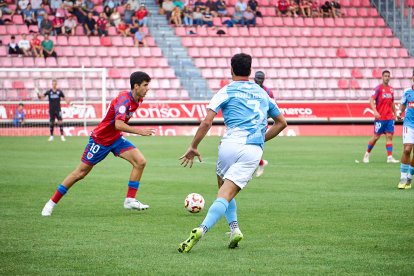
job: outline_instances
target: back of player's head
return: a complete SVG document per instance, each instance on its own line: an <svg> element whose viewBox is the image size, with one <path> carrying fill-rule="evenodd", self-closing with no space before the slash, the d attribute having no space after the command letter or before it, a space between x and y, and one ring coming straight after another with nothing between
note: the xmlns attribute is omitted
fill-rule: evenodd
<svg viewBox="0 0 414 276"><path fill-rule="evenodd" d="M390 76L390 71L389 70L385 70L382 72L382 76L384 76L387 72Z"/></svg>
<svg viewBox="0 0 414 276"><path fill-rule="evenodd" d="M250 76L251 72L252 57L250 55L242 53L241 53L234 55L231 60L231 67L233 72L235 76Z"/></svg>
<svg viewBox="0 0 414 276"><path fill-rule="evenodd" d="M151 80L150 76L146 73L141 71L137 71L137 72L132 73L130 77L130 83L131 89L134 89L135 84L138 84L139 87L144 81L148 82L152 81Z"/></svg>

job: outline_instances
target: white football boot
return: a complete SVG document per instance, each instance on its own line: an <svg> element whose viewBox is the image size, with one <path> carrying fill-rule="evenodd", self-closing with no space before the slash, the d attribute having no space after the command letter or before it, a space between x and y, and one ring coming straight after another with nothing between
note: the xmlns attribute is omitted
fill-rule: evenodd
<svg viewBox="0 0 414 276"><path fill-rule="evenodd" d="M387 163L399 163L400 161L393 158L392 156L388 156L387 159Z"/></svg>
<svg viewBox="0 0 414 276"><path fill-rule="evenodd" d="M126 198L124 202L124 207L125 209L134 210L145 210L149 208L149 205L144 204L134 198Z"/></svg>
<svg viewBox="0 0 414 276"><path fill-rule="evenodd" d="M54 141L54 136L50 136L48 140L50 142Z"/></svg>
<svg viewBox="0 0 414 276"><path fill-rule="evenodd" d="M366 152L363 158L363 163L369 163L369 159L370 155L368 152Z"/></svg>
<svg viewBox="0 0 414 276"><path fill-rule="evenodd" d="M67 140L65 138L62 134L61 138L61 142L62 140L63 142Z"/></svg>

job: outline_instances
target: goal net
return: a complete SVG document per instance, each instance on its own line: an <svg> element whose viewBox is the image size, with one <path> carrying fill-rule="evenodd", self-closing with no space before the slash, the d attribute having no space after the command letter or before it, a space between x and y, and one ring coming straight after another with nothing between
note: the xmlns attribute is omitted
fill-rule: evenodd
<svg viewBox="0 0 414 276"><path fill-rule="evenodd" d="M37 93L43 94L52 87L52 81L57 80L57 88L63 92L70 105L61 99L61 106L64 136L72 136L89 135L90 130L101 120L105 111L108 93L107 89L105 68L0 68L0 136L49 136L49 105L48 98L41 100L37 98ZM59 129L56 125L58 121L55 121L54 135L60 135ZM18 114L24 114L24 120Z"/></svg>

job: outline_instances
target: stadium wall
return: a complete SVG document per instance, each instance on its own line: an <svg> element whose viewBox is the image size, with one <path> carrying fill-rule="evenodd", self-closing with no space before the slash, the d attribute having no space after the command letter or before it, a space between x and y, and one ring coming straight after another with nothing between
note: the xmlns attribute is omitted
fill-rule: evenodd
<svg viewBox="0 0 414 276"><path fill-rule="evenodd" d="M290 125L281 135L288 136L346 136L371 135L373 131L373 113L367 101L313 101L309 102L291 101L279 101L278 105ZM199 122L206 116L207 101L149 101L142 104L129 122L135 125L152 125L157 131L158 135L166 136L185 135L193 135ZM26 123L24 127L13 127L12 121L18 102L0 102L0 136L48 135L49 131L48 124L48 102L25 102ZM62 112L66 136L88 135L93 128L97 125L103 116L102 103L97 102L75 103L71 106L62 106ZM222 135L224 131L222 113L218 113L215 126L211 129L210 135ZM401 135L401 126L396 125L396 135ZM82 128L79 123L87 123Z"/></svg>

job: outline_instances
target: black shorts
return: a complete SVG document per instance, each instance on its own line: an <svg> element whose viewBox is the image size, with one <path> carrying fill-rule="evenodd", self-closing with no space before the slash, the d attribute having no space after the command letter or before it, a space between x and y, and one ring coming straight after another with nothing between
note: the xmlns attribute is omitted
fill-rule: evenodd
<svg viewBox="0 0 414 276"><path fill-rule="evenodd" d="M56 119L60 121L62 120L62 114L61 110L50 110L49 113L50 121L52 124L55 120Z"/></svg>

